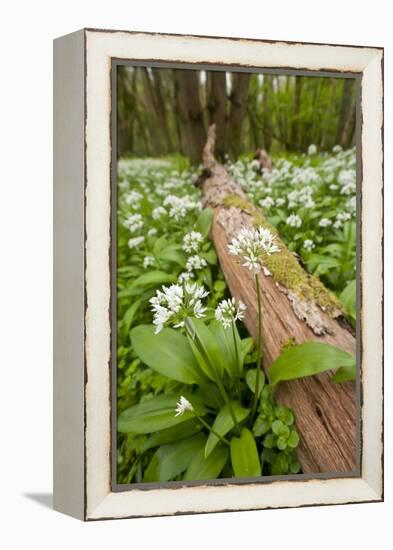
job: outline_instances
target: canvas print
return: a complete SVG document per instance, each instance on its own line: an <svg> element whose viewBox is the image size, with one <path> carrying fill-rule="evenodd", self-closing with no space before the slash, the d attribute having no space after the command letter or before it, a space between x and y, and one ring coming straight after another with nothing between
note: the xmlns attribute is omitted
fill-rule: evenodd
<svg viewBox="0 0 393 550"><path fill-rule="evenodd" d="M349 473L356 470L357 413L356 386L357 245L356 206L357 155L356 142L358 92L356 78L343 75L279 74L193 68L137 66L130 64L116 67L116 195L117 233L115 251L116 313L117 317L114 398L116 402L116 483L120 485L220 480L233 481L280 476Z"/></svg>

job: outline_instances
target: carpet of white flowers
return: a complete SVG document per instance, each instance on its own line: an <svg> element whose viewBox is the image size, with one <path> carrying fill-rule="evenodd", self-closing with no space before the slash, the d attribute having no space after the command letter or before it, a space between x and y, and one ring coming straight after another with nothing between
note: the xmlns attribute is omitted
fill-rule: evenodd
<svg viewBox="0 0 393 550"><path fill-rule="evenodd" d="M118 166L117 289L117 345L118 353L117 400L118 413L156 394L180 391L181 384L155 372L143 365L132 349L130 338L130 329L141 324L152 323L153 317L150 300L162 286L187 281L202 284L208 293L204 301L207 308L214 310L221 299L229 297L225 281L218 265L213 243L208 239L206 217L201 208L201 192L194 184L200 170L191 170L185 160L179 157L163 159L142 159L120 160ZM355 321L356 199L356 165L355 150L342 151L338 146L330 153L319 153L311 146L307 155L290 155L273 159L274 167L273 172L261 174L255 161L244 159L228 165L228 169L256 205L260 206L271 223L275 226L290 249L297 254L307 270L317 275L344 303L351 317ZM143 466L135 460L140 442L128 434L118 434L118 482L123 483L141 480ZM255 357L250 353L249 362L255 361Z"/></svg>

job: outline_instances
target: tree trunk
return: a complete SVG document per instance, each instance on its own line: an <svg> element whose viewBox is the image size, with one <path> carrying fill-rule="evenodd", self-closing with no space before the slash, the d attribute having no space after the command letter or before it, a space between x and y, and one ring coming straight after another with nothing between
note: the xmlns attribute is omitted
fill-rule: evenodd
<svg viewBox="0 0 393 550"><path fill-rule="evenodd" d="M345 131L348 119L350 118L351 112L351 99L353 82L352 79L346 79L344 83L342 96L341 103L340 114L337 129L336 139L336 143L345 146Z"/></svg>
<svg viewBox="0 0 393 550"><path fill-rule="evenodd" d="M153 147L154 154L159 155L166 151L165 140L162 139L160 131L159 131L156 117L157 113L154 94L149 74L146 68L139 68L134 70L141 70L144 93L145 113L148 129L149 137Z"/></svg>
<svg viewBox="0 0 393 550"><path fill-rule="evenodd" d="M215 123L216 127L216 154L220 160L224 160L224 156L226 151L226 137L227 115L226 73L223 71L216 71L207 73L209 82L208 91L208 100L207 105L209 116L209 124Z"/></svg>
<svg viewBox="0 0 393 550"><path fill-rule="evenodd" d="M300 144L299 134L300 126L301 99L302 83L302 76L296 76L295 81L294 102L291 135L291 141L292 149L296 150L299 148Z"/></svg>
<svg viewBox="0 0 393 550"><path fill-rule="evenodd" d="M173 146L170 132L168 123L167 116L166 106L163 94L163 89L161 74L162 69L152 69L152 73L154 86L156 111L157 116L160 126L161 133L163 134L166 146L165 148L167 152L173 151Z"/></svg>
<svg viewBox="0 0 393 550"><path fill-rule="evenodd" d="M230 156L235 160L237 159L242 149L242 130L245 113L248 87L250 75L246 73L232 73L232 88L230 98L231 106L228 129L228 143Z"/></svg>
<svg viewBox="0 0 393 550"><path fill-rule="evenodd" d="M306 273L292 254L277 236L280 251L271 257L274 261L274 269L267 261L259 276L263 307L263 339L264 347L263 366L267 373L271 364L281 352L283 346L291 340L298 344L308 341L317 341L333 344L351 353L355 354L355 339L340 304L318 279ZM278 402L292 408L295 412L300 439L297 453L304 472L353 472L356 464L356 424L355 383L349 382L339 385L331 382L331 373L324 373L319 375L279 384L276 394ZM210 175L203 185L204 205L214 208L212 234L220 264L232 295L246 304L247 308L244 323L253 338L257 338L258 317L255 291L254 276L228 253L227 245L241 227L251 227L256 223L270 228L261 211L250 204L241 188L229 175L224 167L214 160L214 127L210 127L203 156L204 164Z"/></svg>
<svg viewBox="0 0 393 550"><path fill-rule="evenodd" d="M269 109L269 105L272 93L272 81L270 75L264 75L263 78L263 145L266 150L270 152L272 140L271 115L271 110Z"/></svg>
<svg viewBox="0 0 393 550"><path fill-rule="evenodd" d="M182 145L185 153L194 165L201 161L201 153L205 140L205 131L202 106L200 101L199 92L198 73L193 70L188 70L178 69L174 72L175 80L178 116L180 120L180 128Z"/></svg>

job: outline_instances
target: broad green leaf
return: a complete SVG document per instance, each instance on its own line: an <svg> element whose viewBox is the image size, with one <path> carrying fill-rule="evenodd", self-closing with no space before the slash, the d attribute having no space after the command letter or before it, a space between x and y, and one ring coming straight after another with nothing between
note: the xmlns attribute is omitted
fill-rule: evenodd
<svg viewBox="0 0 393 550"><path fill-rule="evenodd" d="M183 478L185 480L205 480L216 479L219 475L227 462L229 454L229 450L227 446L220 443L210 454L206 459L203 447L196 453Z"/></svg>
<svg viewBox="0 0 393 550"><path fill-rule="evenodd" d="M230 446L231 461L233 470L236 477L257 477L261 475L261 467L256 443L253 435L247 428L243 428L240 437L234 437L231 439Z"/></svg>
<svg viewBox="0 0 393 550"><path fill-rule="evenodd" d="M255 343L252 337L246 337L241 340L241 352L243 360L244 361L245 356L253 351L254 347L255 347Z"/></svg>
<svg viewBox="0 0 393 550"><path fill-rule="evenodd" d="M170 444L159 447L153 456L145 472L143 482L153 482L157 481L161 482L168 481L185 471L190 464L196 453L203 448L205 441L205 437L202 433L195 436Z"/></svg>
<svg viewBox="0 0 393 550"><path fill-rule="evenodd" d="M186 337L179 332L170 328L165 328L156 335L154 325L141 325L131 330L131 339L133 348L140 359L148 366L157 372L175 380L188 384L192 384L201 381L201 374L191 348Z"/></svg>
<svg viewBox="0 0 393 550"><path fill-rule="evenodd" d="M215 432L223 437L234 427L233 419L228 406L226 404L218 413L212 427ZM238 401L232 401L231 404L234 415L238 423L242 422L248 416L250 409L243 408ZM205 449L205 457L208 457L220 440L214 433L210 432Z"/></svg>
<svg viewBox="0 0 393 550"><path fill-rule="evenodd" d="M225 328L219 320L214 320L210 323L209 327L215 338L221 352L221 354L224 359L224 368L232 379L234 379L239 376L242 370L242 365L243 363L240 350L241 348L241 341L236 326L234 327L234 331L230 328Z"/></svg>
<svg viewBox="0 0 393 550"><path fill-rule="evenodd" d="M343 383L343 382L356 380L356 361L354 357L352 363L342 367L338 369L338 370L332 378L332 381L336 383Z"/></svg>
<svg viewBox="0 0 393 550"><path fill-rule="evenodd" d="M181 250L177 249L180 247L177 245L170 245L161 251L157 256L159 260L169 261L176 263L182 267L184 267L187 259L185 253Z"/></svg>
<svg viewBox="0 0 393 550"><path fill-rule="evenodd" d="M190 420L163 430L161 430L151 434L144 443L142 447L143 452L147 451L148 449L175 442L191 436L197 433L202 429L202 425L199 420L195 418L191 418Z"/></svg>
<svg viewBox="0 0 393 550"><path fill-rule="evenodd" d="M193 351L198 362L202 370L213 380L215 380L217 376L222 377L224 360L221 351L214 334L206 324L200 319L192 318L187 318L186 322L188 327L192 334L192 340L194 344Z"/></svg>
<svg viewBox="0 0 393 550"><path fill-rule="evenodd" d="M135 316L141 304L141 300L139 299L138 299L128 308L123 317L124 325L124 329L126 333L128 333L132 325Z"/></svg>
<svg viewBox="0 0 393 550"><path fill-rule="evenodd" d="M205 238L208 236L210 229L212 221L213 216L213 212L211 208L205 208L201 213L198 218L196 224L195 229L202 234Z"/></svg>
<svg viewBox="0 0 393 550"><path fill-rule="evenodd" d="M193 412L186 411L183 415L176 416L175 410L180 395L161 395L128 408L119 415L117 428L119 432L125 433L129 432L139 434L146 434L166 429L194 418ZM191 400L195 410L200 414L204 414L204 410L200 403Z"/></svg>
<svg viewBox="0 0 393 550"><path fill-rule="evenodd" d="M265 384L265 377L264 372L260 369L251 369L247 371L246 376L246 382L251 391L254 393L256 392L256 388L257 374L258 372L259 380L258 394L257 397L259 398Z"/></svg>
<svg viewBox="0 0 393 550"><path fill-rule="evenodd" d="M350 354L332 345L318 342L306 342L306 343L294 346L283 352L272 364L269 370L269 374L270 380L273 385L281 381L290 380L312 375L341 367L353 365L354 357Z"/></svg>
<svg viewBox="0 0 393 550"><path fill-rule="evenodd" d="M153 270L155 271L150 271L141 275L135 279L130 288L141 287L154 286L158 286L167 283L174 283L177 281L177 277L173 274L164 272L165 271Z"/></svg>
<svg viewBox="0 0 393 550"><path fill-rule="evenodd" d="M349 283L341 293L339 297L340 301L342 302L352 319L356 320L356 280L349 281Z"/></svg>
<svg viewBox="0 0 393 550"><path fill-rule="evenodd" d="M200 255L211 265L216 265L217 263L217 256L215 251L213 250L215 249L210 249L210 250L206 252L202 252Z"/></svg>

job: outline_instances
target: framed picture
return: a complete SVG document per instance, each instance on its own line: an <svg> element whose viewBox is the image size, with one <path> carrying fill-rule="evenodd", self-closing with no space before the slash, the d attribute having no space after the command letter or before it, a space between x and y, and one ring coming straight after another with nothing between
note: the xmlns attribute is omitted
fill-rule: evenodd
<svg viewBox="0 0 393 550"><path fill-rule="evenodd" d="M86 520L382 501L383 493L383 49L379 48L85 29L54 40L54 261L55 265L54 360L54 508L62 512Z"/></svg>

